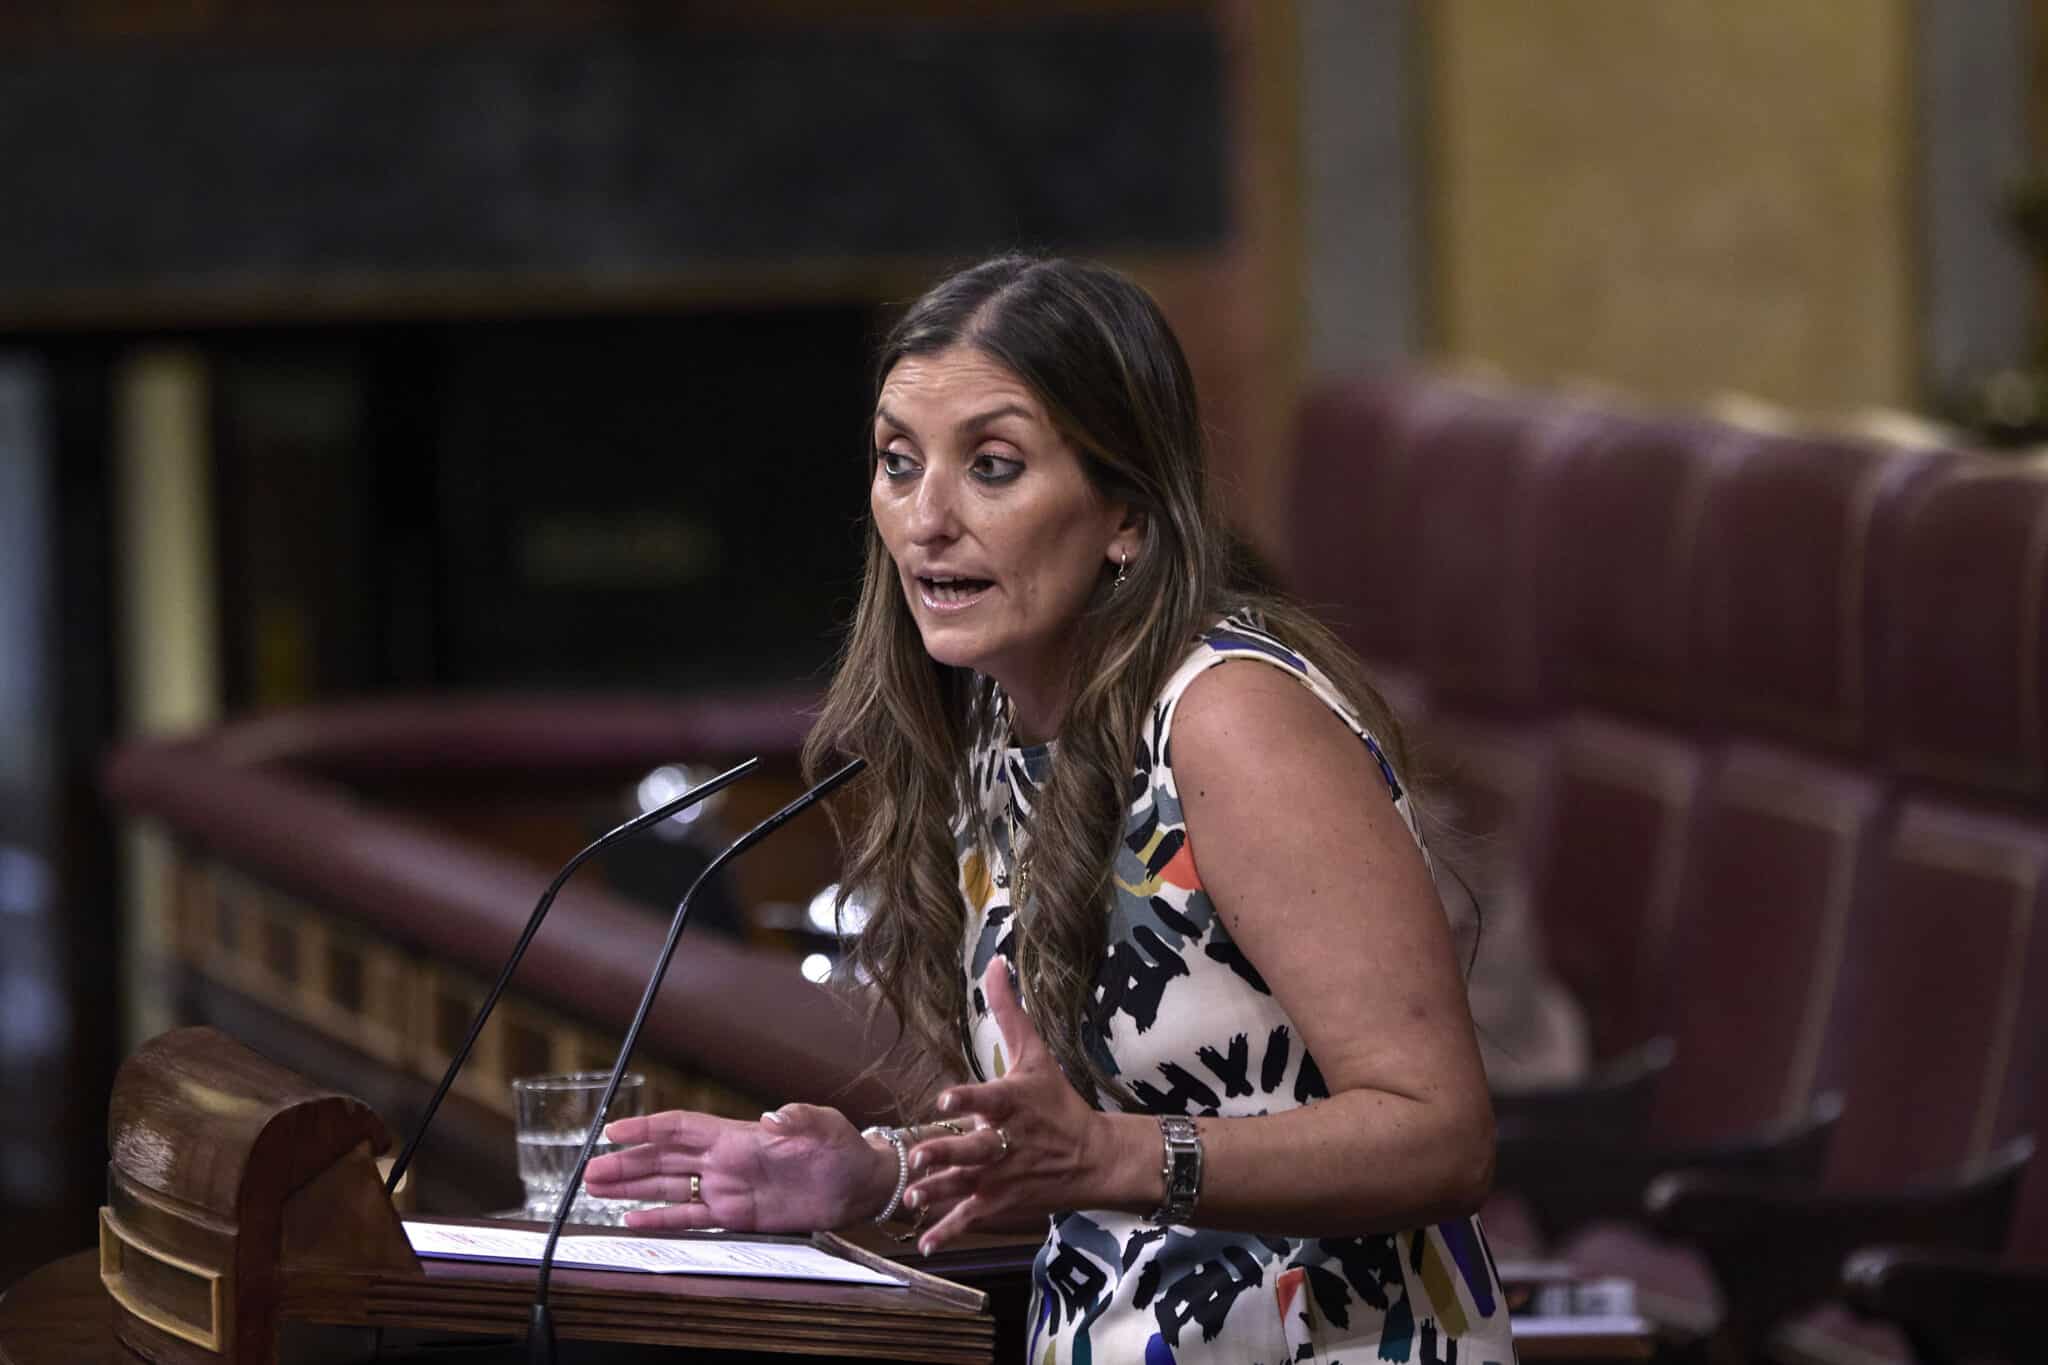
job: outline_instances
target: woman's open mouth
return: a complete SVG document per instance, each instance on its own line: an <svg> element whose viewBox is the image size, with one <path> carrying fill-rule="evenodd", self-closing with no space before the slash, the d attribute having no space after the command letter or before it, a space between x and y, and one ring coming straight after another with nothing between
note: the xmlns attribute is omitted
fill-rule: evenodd
<svg viewBox="0 0 2048 1365"><path fill-rule="evenodd" d="M993 587L992 580L950 576L920 576L916 578L921 599L928 608L938 611L957 610L971 605Z"/></svg>

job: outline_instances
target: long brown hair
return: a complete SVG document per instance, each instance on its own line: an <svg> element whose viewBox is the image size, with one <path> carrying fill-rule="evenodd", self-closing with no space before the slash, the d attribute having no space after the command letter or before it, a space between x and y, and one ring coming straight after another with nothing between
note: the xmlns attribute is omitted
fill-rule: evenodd
<svg viewBox="0 0 2048 1365"><path fill-rule="evenodd" d="M1031 388L1099 491L1142 514L1142 545L1114 594L1108 567L1073 633L1067 704L1048 776L1033 802L1031 908L1016 921L1016 967L1038 1029L1069 1077L1083 1089L1129 1099L1086 1046L1096 976L1106 945L1112 869L1141 725L1159 690L1202 630L1233 609L1256 608L1270 630L1317 662L1362 714L1397 766L1401 762L1399 732L1353 655L1298 606L1249 588L1209 507L1205 435L1185 354L1151 297L1107 266L1008 254L950 276L917 300L887 336L877 360L876 391L898 361L967 344L1003 365ZM844 756L868 759L865 812L841 834L847 850L841 903L856 897L868 915L850 953L857 974L870 977L903 1027L897 1056L906 1110L914 1111L962 1067L968 997L963 958L967 925L955 831L992 847L969 771L969 752L1005 725L991 679L929 658L880 535L870 523L858 610L804 757L811 774Z"/></svg>

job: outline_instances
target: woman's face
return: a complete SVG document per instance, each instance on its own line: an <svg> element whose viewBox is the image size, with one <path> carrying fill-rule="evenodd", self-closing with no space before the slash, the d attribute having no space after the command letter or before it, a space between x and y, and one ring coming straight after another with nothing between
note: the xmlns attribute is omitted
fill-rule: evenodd
<svg viewBox="0 0 2048 1365"><path fill-rule="evenodd" d="M1016 375L974 347L957 345L936 354L904 357L886 375L875 411L871 510L929 654L940 663L976 669L1000 682L1028 724L1052 725L1063 703L1067 642L1106 565L1134 552L1139 541L1124 504L1108 500L1087 479L1079 455L1053 427L1040 401Z"/></svg>

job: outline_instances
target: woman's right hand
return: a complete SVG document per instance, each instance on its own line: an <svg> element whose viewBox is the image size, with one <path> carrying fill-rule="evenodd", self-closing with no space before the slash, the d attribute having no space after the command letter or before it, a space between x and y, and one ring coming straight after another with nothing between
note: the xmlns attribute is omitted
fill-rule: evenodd
<svg viewBox="0 0 2048 1365"><path fill-rule="evenodd" d="M836 1109L793 1103L750 1122L676 1110L617 1120L607 1126L606 1137L624 1148L591 1161L583 1185L592 1197L657 1202L666 1207L633 1211L626 1216L629 1227L666 1229L721 1228L746 1231L803 1233L839 1227L879 1212L894 1189L899 1165L893 1147L864 1140L850 1121ZM692 1175L699 1178L692 1203Z"/></svg>

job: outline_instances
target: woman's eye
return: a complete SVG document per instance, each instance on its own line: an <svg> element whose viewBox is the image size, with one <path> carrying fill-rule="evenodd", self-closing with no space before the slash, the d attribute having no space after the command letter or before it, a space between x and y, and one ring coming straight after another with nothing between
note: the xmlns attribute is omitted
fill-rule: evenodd
<svg viewBox="0 0 2048 1365"><path fill-rule="evenodd" d="M977 455L971 467L976 477L987 483L1007 483L1023 471L1022 461L989 452L983 452Z"/></svg>
<svg viewBox="0 0 2048 1365"><path fill-rule="evenodd" d="M890 449L877 449L875 459L885 475L891 478L902 478L914 470L914 459L906 452Z"/></svg>

